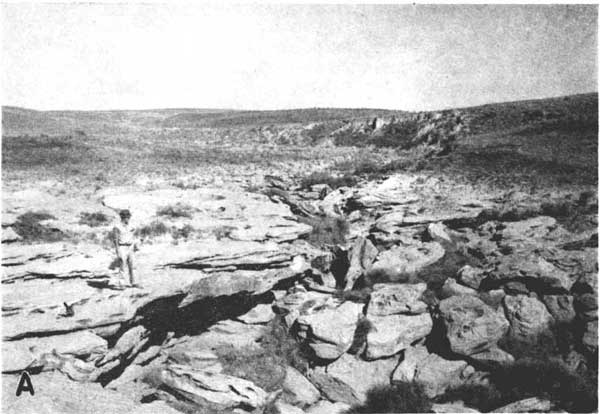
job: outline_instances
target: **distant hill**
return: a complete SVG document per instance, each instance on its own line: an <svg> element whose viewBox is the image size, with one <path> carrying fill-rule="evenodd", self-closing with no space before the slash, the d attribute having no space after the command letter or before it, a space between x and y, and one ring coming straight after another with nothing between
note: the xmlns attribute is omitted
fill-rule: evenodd
<svg viewBox="0 0 600 414"><path fill-rule="evenodd" d="M41 111L9 106L2 106L2 125L3 135L35 134L66 134L78 129L95 132L100 131L110 133L120 129L151 128L209 128L254 127L291 124L307 124L331 121L362 120L378 117L404 116L415 113L405 111L380 109L322 108L258 111L241 110L181 108L167 109L90 111ZM596 93L585 94L545 99L488 104L480 106L433 112L459 111L470 119L471 133L479 133L522 126L536 119L546 119L570 117L576 120L580 117L597 119L598 97Z"/></svg>
<svg viewBox="0 0 600 414"><path fill-rule="evenodd" d="M380 109L358 109L336 108L309 108L307 109L275 110L265 111L233 111L224 113L202 114L188 113L175 115L166 119L162 124L166 126L193 127L218 127L241 126L263 126L273 124L304 124L337 120L349 120L359 118L371 118L379 116L405 115L407 111L400 111Z"/></svg>

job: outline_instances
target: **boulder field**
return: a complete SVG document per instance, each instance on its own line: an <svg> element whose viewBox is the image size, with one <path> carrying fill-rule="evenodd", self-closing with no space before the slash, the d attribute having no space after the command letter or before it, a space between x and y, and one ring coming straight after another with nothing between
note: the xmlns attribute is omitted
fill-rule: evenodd
<svg viewBox="0 0 600 414"><path fill-rule="evenodd" d="M262 189L260 194L221 188L188 189L168 188L147 190L114 187L70 204L62 197L35 189L3 194L2 239L2 347L3 405L6 412L33 412L15 391L21 372L27 369L37 393L33 411L64 413L129 411L135 413L180 412L225 412L334 413L365 403L372 388L403 383L420 383L427 397L434 400L465 384L486 385L494 368L510 366L518 358L506 344L514 341L532 342L561 325L573 326L569 360L582 362L597 357L597 229L570 231L563 211L574 212L596 221L597 196L588 192L552 193L542 197L515 192L491 195L414 174L396 174L386 179L333 190L324 187L306 191L287 183ZM142 244L134 259L140 287L122 288L115 284L114 254L105 237L116 222L118 210L128 208ZM494 407L496 412L553 411L558 406L541 396ZM313 229L327 218L345 220L350 228L334 246L325 234L315 240ZM26 213L43 211L50 216L33 224L58 237L37 239L23 232ZM459 400L434 403L434 412L475 412ZM104 222L92 225L81 220L81 212L103 212ZM73 403L70 397L75 393L84 397Z"/></svg>

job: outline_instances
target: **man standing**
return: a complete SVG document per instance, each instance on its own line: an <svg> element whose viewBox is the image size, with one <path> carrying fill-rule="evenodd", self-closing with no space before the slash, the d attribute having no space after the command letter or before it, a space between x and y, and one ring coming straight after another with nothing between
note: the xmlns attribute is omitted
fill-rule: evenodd
<svg viewBox="0 0 600 414"><path fill-rule="evenodd" d="M119 263L119 272L122 279L127 286L135 286L134 271L134 252L137 251L137 245L135 237L129 225L131 214L129 210L125 209L120 211L119 214L121 221L113 228L112 237ZM125 277L125 265L127 265L129 276L129 282L127 283Z"/></svg>

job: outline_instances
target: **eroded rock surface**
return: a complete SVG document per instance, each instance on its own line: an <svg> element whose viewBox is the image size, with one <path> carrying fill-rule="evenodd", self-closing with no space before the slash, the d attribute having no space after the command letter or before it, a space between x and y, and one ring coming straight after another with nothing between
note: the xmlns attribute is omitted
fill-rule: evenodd
<svg viewBox="0 0 600 414"><path fill-rule="evenodd" d="M517 338L523 339L534 338L548 329L554 320L544 304L535 298L530 297L524 295L506 296L504 302L507 317L510 322L510 334Z"/></svg>
<svg viewBox="0 0 600 414"><path fill-rule="evenodd" d="M267 393L249 381L223 374L195 369L181 365L170 364L160 372L160 380L167 389L202 407L220 410L241 407L250 407L255 408L265 404L267 397Z"/></svg>
<svg viewBox="0 0 600 414"><path fill-rule="evenodd" d="M93 398L86 403L96 411L113 412L110 400L118 401L119 411L166 412L174 407L185 410L235 410L240 413L274 407L276 412L342 412L364 402L371 387L405 381L421 383L430 399L472 380L485 385L487 371L512 364L515 358L497 345L506 334L528 339L548 329L553 322L576 323L582 327L570 366L584 366L584 354L597 352L597 233L571 233L551 211L562 195L554 194L544 203L525 193L494 197L429 176L401 173L382 180L334 189L319 184L303 195L289 181L269 177L265 195L223 188L134 190L122 188L107 189L79 205L76 212L61 207L54 195L26 191L9 198L10 212L3 216L3 373L35 369L35 383L54 381L68 391L40 399L51 411L68 412L64 400L89 384ZM100 242L115 221L120 208L132 209L134 227L145 232L135 265L142 288L118 290L110 279L115 277L113 250ZM24 212L45 207L56 217L41 223L64 234L85 234L85 241L35 242L25 244L9 232ZM350 222L346 242L330 247L310 245L309 228L295 217L318 219L321 211ZM272 355L287 373L283 384L262 388L251 381L248 368L230 376L230 358L259 368ZM288 366L294 349L287 341L308 347L305 375ZM108 221L97 227L80 223L79 211L107 213ZM544 401L522 401L508 407L512 410L548 410ZM435 412L469 411L459 403L434 405ZM162 222L165 233L149 235L147 227ZM15 398L8 399L10 409L26 410ZM77 404L76 412L90 412Z"/></svg>
<svg viewBox="0 0 600 414"><path fill-rule="evenodd" d="M369 318L374 327L367 333L365 357L368 359L374 359L391 356L407 348L416 341L428 335L431 331L433 324L431 317L427 312L419 315L392 315L380 317L377 316Z"/></svg>
<svg viewBox="0 0 600 414"><path fill-rule="evenodd" d="M298 335L305 340L309 347L313 350L317 357L324 359L336 359L350 348L352 343L357 323L362 313L363 305L351 302L346 302L336 307L327 307L324 309L315 310L313 314L302 315L298 317L297 322L299 326Z"/></svg>
<svg viewBox="0 0 600 414"><path fill-rule="evenodd" d="M373 291L370 296L370 300L367 309L367 316L384 316L396 314L420 314L427 311L427 304L420 299L427 288L426 283L418 283L416 284L377 284L373 286Z"/></svg>
<svg viewBox="0 0 600 414"><path fill-rule="evenodd" d="M467 356L484 351L494 346L501 337L507 332L509 324L502 312L498 312L493 309L474 296L453 296L440 302L440 311L445 325L450 346L453 352Z"/></svg>

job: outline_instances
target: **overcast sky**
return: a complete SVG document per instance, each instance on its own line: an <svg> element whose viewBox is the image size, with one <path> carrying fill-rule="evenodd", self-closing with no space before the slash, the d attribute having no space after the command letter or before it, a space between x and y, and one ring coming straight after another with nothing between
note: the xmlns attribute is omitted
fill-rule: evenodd
<svg viewBox="0 0 600 414"><path fill-rule="evenodd" d="M42 109L120 109L177 107L271 109L309 107L369 107L416 110L466 106L485 103L597 91L597 6L525 6L323 5L257 5L67 4L39 4L2 4L2 104Z"/></svg>

